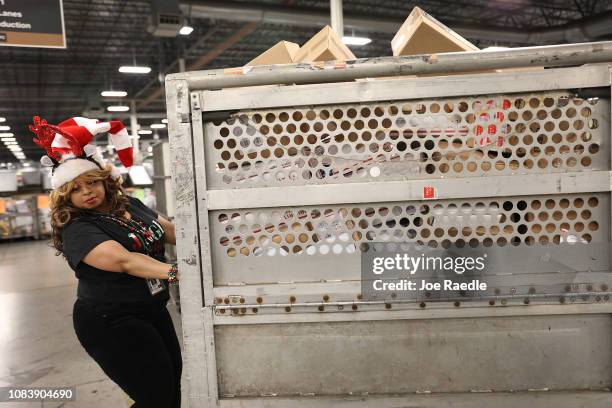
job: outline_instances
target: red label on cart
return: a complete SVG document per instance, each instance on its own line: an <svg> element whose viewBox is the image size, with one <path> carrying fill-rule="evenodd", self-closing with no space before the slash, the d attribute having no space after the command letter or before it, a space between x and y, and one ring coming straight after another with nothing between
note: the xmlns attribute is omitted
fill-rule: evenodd
<svg viewBox="0 0 612 408"><path fill-rule="evenodd" d="M490 138L486 136L479 139L479 142L480 146L485 146L490 144L491 142Z"/></svg>
<svg viewBox="0 0 612 408"><path fill-rule="evenodd" d="M503 106L502 104L504 110L506 110L510 108L511 104L510 100L504 99L503 104Z"/></svg>
<svg viewBox="0 0 612 408"><path fill-rule="evenodd" d="M481 125L477 125L475 128L475 132L476 136L478 136L482 135L483 131L483 127Z"/></svg>
<svg viewBox="0 0 612 408"><path fill-rule="evenodd" d="M498 122L502 122L503 121L505 117L503 112L497 112L495 116Z"/></svg>
<svg viewBox="0 0 612 408"><path fill-rule="evenodd" d="M423 198L426 199L432 199L436 197L436 192L434 187L432 186L424 186L423 191Z"/></svg>
<svg viewBox="0 0 612 408"><path fill-rule="evenodd" d="M488 128L488 133L489 135L493 135L495 134L497 129L495 125L489 125Z"/></svg>

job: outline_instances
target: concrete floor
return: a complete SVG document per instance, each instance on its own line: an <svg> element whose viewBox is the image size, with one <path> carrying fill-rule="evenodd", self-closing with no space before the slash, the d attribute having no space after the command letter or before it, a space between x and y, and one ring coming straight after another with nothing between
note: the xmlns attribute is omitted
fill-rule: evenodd
<svg viewBox="0 0 612 408"><path fill-rule="evenodd" d="M119 408L130 407L127 397L103 372L81 347L72 327L72 309L76 296L76 278L62 257L56 257L54 249L45 241L0 242L0 308L3 317L0 326L0 386L23 386L40 387L44 386L67 387L76 387L76 401L70 402L0 403L1 407L29 408L34 407L73 408L77 407L98 408ZM169 302L169 307L182 347L181 323L175 307ZM183 375L183 395L186 395L185 375ZM182 406L187 406L185 397Z"/></svg>

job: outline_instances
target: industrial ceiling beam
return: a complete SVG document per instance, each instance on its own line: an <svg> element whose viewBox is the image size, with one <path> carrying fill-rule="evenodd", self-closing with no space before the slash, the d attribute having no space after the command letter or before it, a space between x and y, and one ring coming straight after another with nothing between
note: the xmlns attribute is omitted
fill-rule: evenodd
<svg viewBox="0 0 612 408"><path fill-rule="evenodd" d="M257 28L258 22L252 22L245 25L229 37L215 47L206 54L199 58L187 67L187 71L192 71L197 70L210 62L223 52L254 31ZM161 86L152 93L143 101L138 105L138 109L140 109L159 99L163 94L163 89Z"/></svg>
<svg viewBox="0 0 612 408"><path fill-rule="evenodd" d="M532 29L516 29L478 24L452 23L452 29L469 38L496 40L502 42L530 44L551 44L565 42L591 41L604 36L612 35L612 10L594 16L588 17L558 26L552 27ZM265 23L298 26L312 26L319 27L329 24L330 20L329 13L323 9L317 9L264 5L249 3L233 3L225 1L193 0L180 0L181 6L184 11L189 10L193 17L228 20L233 21L254 21ZM368 32L395 33L403 22L401 19L360 15L345 13L343 20L346 28Z"/></svg>

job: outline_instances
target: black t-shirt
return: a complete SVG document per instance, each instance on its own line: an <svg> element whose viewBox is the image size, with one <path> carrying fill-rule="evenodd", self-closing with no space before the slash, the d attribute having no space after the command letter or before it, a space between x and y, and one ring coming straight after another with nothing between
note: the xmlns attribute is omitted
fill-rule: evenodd
<svg viewBox="0 0 612 408"><path fill-rule="evenodd" d="M62 235L65 257L79 280L77 295L80 299L96 302L166 302L169 298L167 281L156 281L164 287L159 292L152 294L146 279L133 276L126 273L121 273L105 271L86 264L83 259L88 253L98 245L109 240L115 240L129 251L142 253L160 261L165 262L164 232L163 228L157 220L158 214L147 207L139 200L128 196L129 202L127 209L133 220L139 222L148 233L148 238L143 236L143 228L130 229L130 223L121 223L114 221L104 214L95 212L79 217L69 222L63 231Z"/></svg>

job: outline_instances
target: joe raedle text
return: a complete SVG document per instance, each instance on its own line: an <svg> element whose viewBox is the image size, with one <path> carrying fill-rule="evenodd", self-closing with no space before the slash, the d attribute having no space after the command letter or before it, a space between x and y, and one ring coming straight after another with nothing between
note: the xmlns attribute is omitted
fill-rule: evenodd
<svg viewBox="0 0 612 408"><path fill-rule="evenodd" d="M456 282L447 278L441 282L430 282L423 279L415 281L414 280L402 279L398 281L385 281L381 279L377 280L373 281L373 288L377 291L423 291L452 290L457 291L461 290L468 291L483 291L487 290L487 284L479 280L478 279L466 282Z"/></svg>

